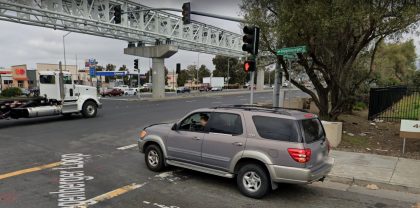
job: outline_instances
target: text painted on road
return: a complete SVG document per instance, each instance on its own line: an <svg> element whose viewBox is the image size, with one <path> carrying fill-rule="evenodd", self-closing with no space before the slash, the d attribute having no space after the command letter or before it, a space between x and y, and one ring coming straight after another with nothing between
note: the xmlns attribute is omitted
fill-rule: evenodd
<svg viewBox="0 0 420 208"><path fill-rule="evenodd" d="M85 157L86 158L90 157L90 155L86 155L79 153L74 153L70 154L66 154L62 155L61 160L61 166L53 169L60 170L59 181L59 190L56 192L50 192L50 194L58 194L58 207L73 207L85 204L86 197L85 194L85 181L91 180L94 178L91 176L86 176L83 170Z"/></svg>

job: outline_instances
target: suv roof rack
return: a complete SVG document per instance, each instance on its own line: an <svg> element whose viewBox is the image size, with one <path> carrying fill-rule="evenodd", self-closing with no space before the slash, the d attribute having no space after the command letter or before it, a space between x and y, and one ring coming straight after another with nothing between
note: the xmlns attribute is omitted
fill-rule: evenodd
<svg viewBox="0 0 420 208"><path fill-rule="evenodd" d="M284 114L291 115L289 111L288 113L287 110L293 110L307 113L308 111L302 109L292 108L276 107L272 107L257 105L245 104L247 105L241 104L243 105L230 105L214 107L214 109L226 108L239 109L251 111L262 111L278 113Z"/></svg>

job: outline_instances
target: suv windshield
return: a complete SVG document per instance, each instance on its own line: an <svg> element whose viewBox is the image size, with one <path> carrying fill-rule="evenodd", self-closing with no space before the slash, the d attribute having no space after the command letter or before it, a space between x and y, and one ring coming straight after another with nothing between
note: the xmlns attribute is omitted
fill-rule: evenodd
<svg viewBox="0 0 420 208"><path fill-rule="evenodd" d="M307 143L312 143L312 142L325 139L325 135L321 122L316 118L312 119L308 119L304 120L301 121L305 139L306 144Z"/></svg>

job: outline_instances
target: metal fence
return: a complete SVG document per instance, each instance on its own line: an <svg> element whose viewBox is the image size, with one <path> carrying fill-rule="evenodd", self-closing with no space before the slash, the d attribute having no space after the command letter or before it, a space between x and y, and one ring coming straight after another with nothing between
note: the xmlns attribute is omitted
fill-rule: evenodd
<svg viewBox="0 0 420 208"><path fill-rule="evenodd" d="M395 86L397 87L373 88L370 90L369 105L369 112L368 116L369 120L378 119L388 121L398 121L402 119L417 120L420 118L420 88L411 88L404 86Z"/></svg>

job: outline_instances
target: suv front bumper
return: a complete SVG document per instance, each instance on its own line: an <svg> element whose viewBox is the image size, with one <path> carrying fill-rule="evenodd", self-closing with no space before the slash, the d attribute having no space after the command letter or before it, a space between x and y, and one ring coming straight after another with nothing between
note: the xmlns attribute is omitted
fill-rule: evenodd
<svg viewBox="0 0 420 208"><path fill-rule="evenodd" d="M320 180L328 175L332 168L334 163L334 158L328 157L322 165L310 169L306 168L299 168L289 167L274 165L269 165L267 166L270 172L271 176L273 182L296 183L298 184L305 183L309 183Z"/></svg>

